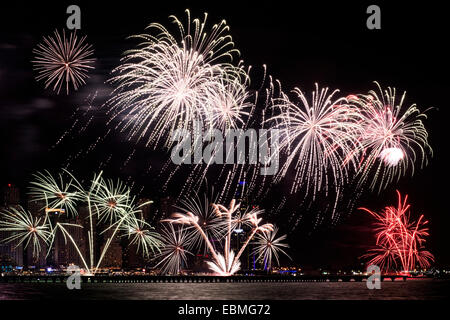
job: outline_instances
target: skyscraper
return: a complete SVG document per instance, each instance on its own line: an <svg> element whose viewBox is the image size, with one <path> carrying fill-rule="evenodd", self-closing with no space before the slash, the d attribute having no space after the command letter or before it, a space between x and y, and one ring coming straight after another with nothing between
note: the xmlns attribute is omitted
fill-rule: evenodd
<svg viewBox="0 0 450 320"><path fill-rule="evenodd" d="M23 245L19 243L19 239L8 243L4 243L0 242L0 261L4 261L1 263L9 263L15 266L23 266ZM10 214L9 208L18 208L20 205L20 192L19 188L9 182L6 186L3 186L3 201L2 206L0 209L3 214ZM11 235L9 232L4 232L0 231L0 240L6 239L7 237Z"/></svg>

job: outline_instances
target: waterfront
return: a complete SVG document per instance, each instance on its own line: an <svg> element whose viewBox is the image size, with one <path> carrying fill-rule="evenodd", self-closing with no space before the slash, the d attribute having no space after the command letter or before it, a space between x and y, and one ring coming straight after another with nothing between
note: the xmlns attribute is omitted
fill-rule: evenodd
<svg viewBox="0 0 450 320"><path fill-rule="evenodd" d="M365 282L310 282L288 283L111 283L107 284L97 283L83 283L80 290L68 290L65 283L0 283L0 300L56 299L95 300L120 299L143 300L436 300L447 299L450 291L450 280L441 280L421 279L421 280L395 281L382 281L380 290L368 290Z"/></svg>

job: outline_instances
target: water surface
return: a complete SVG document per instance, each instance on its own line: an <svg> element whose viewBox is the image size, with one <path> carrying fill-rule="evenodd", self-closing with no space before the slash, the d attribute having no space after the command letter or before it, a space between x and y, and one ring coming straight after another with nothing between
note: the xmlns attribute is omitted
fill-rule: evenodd
<svg viewBox="0 0 450 320"><path fill-rule="evenodd" d="M450 291L450 280L407 280L409 281L382 282L380 290L368 290L365 282L307 282L285 283L97 283L81 283L81 290L68 290L65 283L0 283L0 300L53 299L94 299L98 300L115 299L164 300L315 300L368 300L372 299L383 300L413 299L426 300L438 300L448 298Z"/></svg>

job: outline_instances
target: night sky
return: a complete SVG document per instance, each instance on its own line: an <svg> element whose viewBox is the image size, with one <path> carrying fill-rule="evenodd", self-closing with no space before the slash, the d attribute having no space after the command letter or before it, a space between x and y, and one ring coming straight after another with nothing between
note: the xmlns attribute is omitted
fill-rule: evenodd
<svg viewBox="0 0 450 320"><path fill-rule="evenodd" d="M189 8L193 16L201 16L208 11L210 24L225 18L244 63L256 67L266 64L271 75L281 81L286 91L296 86L309 92L313 89L315 82L333 89L339 88L342 94L363 93L375 88L373 81L407 91L406 104L416 103L422 111L432 106L426 125L434 154L426 168L417 170L413 177L406 176L379 194L366 191L356 205L378 210L395 201L395 189L409 194L414 216L423 213L429 219L431 235L427 246L436 258L436 266L450 264L447 198L449 177L442 145L448 138L447 131L449 74L448 23L447 11L437 5L426 5L409 2L392 3L370 2L326 4L320 1L295 1L296 7L289 1L146 1L98 2L60 1L56 4L32 3L1 4L0 37L0 184L13 183L25 189L32 173L38 170L60 168L68 159L82 150L105 132L105 116L102 110L97 112L88 130L80 133L72 132L55 148L55 143L78 117L81 124L88 121L81 116L88 96L96 92L94 103L98 106L109 96L112 87L106 83L112 69L118 65L122 52L137 44L126 37L143 32L148 23L157 22L168 25L168 15L184 16L184 9ZM35 81L31 62L33 49L43 37L65 27L67 16L66 9L69 4L78 4L81 8L81 32L94 47L96 60L95 68L85 86L67 96L63 93L58 96ZM374 240L370 228L371 218L356 210L334 227L324 226L315 230L302 229L300 234L290 235L293 258L302 266L339 268L356 265L361 262L358 258ZM69 162L82 175L89 175L98 168L106 155L113 154L112 160L105 169L107 174L135 181L137 190L144 189L143 194L155 192L149 182L153 172L145 172L151 161L160 164L166 157L141 147L126 168L121 166L134 146L118 134L109 138L87 158L81 156ZM381 8L382 30L368 30L366 26L366 7L371 4L378 4ZM273 221L282 225L282 221Z"/></svg>

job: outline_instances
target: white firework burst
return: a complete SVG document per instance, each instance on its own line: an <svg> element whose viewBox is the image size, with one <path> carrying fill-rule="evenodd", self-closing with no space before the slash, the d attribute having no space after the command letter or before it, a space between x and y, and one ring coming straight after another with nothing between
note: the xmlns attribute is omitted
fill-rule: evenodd
<svg viewBox="0 0 450 320"><path fill-rule="evenodd" d="M277 238L276 236L279 228L274 227L273 231L261 233L258 233L254 242L255 246L253 253L257 255L257 259L264 264L264 269L268 270L272 270L273 257L279 265L279 254L281 253L289 257L289 255L282 248L289 248L289 244L282 243L287 237L285 234Z"/></svg>
<svg viewBox="0 0 450 320"><path fill-rule="evenodd" d="M218 254L218 258L217 260L209 261L207 263L210 269L215 273L221 276L228 276L232 275L238 271L239 271L241 265L240 261L235 259L235 256L234 251L230 250L231 251L227 252L225 257L220 254Z"/></svg>
<svg viewBox="0 0 450 320"><path fill-rule="evenodd" d="M226 231L222 223L221 217L217 215L213 204L217 198L209 198L206 194L204 196L202 200L197 193L193 197L187 198L181 201L181 206L176 208L181 210L185 214L189 213L193 215L192 219L194 219L199 228L191 223L189 223L187 228L192 232L192 243L195 247L197 245L203 249L205 254L208 249L204 238L217 241L220 240L224 237ZM210 195L213 196L214 191ZM211 243L214 247L214 242Z"/></svg>
<svg viewBox="0 0 450 320"><path fill-rule="evenodd" d="M124 233L130 240L130 245L137 245L137 252L142 251L143 255L148 258L150 254L161 250L159 249L163 244L159 233L151 230L155 229L151 226L141 218L137 218L135 214L138 212L133 212L128 214L120 228L121 228Z"/></svg>
<svg viewBox="0 0 450 320"><path fill-rule="evenodd" d="M0 214L2 218L0 221L0 231L9 232L11 235L1 241L8 243L11 242L17 242L17 246L23 244L25 248L31 245L33 250L33 257L37 257L41 251L42 248L41 243L49 243L52 236L49 226L45 222L46 219L35 217L32 214L21 207L16 208L12 207L3 210Z"/></svg>
<svg viewBox="0 0 450 320"><path fill-rule="evenodd" d="M180 40L175 37L161 24L153 23L148 28L156 35L148 34L134 36L143 41L138 49L129 50L123 60L123 64L114 70L115 75L110 81L118 85L109 103L112 107L112 119L122 118L119 123L121 130L130 130L129 137L140 139L145 137L147 144L156 146L160 143L169 148L172 144L171 137L176 129L192 130L194 122L198 121L207 124L211 119L212 109L224 107L223 100L227 101L227 106L232 108L234 116L241 115L235 111L238 106L229 106L230 96L234 99L233 103L243 104L236 93L243 94L246 80L242 84L240 79L247 79L246 73L240 65L234 66L231 62L233 57L238 53L234 46L225 21L215 25L207 32L206 28L206 13L204 20L195 19L191 22L189 10L187 12L187 28L183 27L182 22L175 17L172 17L179 30ZM224 96L226 90L232 91ZM216 107L215 103L223 103Z"/></svg>
<svg viewBox="0 0 450 320"><path fill-rule="evenodd" d="M171 274L175 275L180 273L182 266L187 264L187 255L192 255L189 249L192 245L192 238L183 227L175 228L172 223L163 226L162 231L161 229L162 243L161 252L155 256L160 260L155 267L160 268L161 273L166 274Z"/></svg>
<svg viewBox="0 0 450 320"><path fill-rule="evenodd" d="M100 222L109 220L110 225L131 210L131 205L132 199L130 195L130 189L118 179L115 183L113 180L100 178L99 180L94 180L93 192L91 194L90 198L92 203L95 207L95 213L98 217Z"/></svg>
<svg viewBox="0 0 450 320"><path fill-rule="evenodd" d="M45 82L45 89L52 85L54 90L59 94L62 87L65 85L66 93L69 94L69 84L72 84L74 90L76 90L83 84L85 84L85 80L88 76L89 70L94 68L93 50L91 45L85 42L86 36L79 39L74 30L67 38L64 29L62 35L55 29L54 36L44 37L42 42L33 50L35 57L32 61L34 68L38 73L36 80Z"/></svg>
<svg viewBox="0 0 450 320"><path fill-rule="evenodd" d="M249 112L253 105L249 100L250 94L245 82L242 82L240 78L236 78L232 80L227 80L221 79L217 86L206 89L210 91L208 101L209 105L206 105L205 113L209 127L222 130L224 133L226 129L237 129L245 127L245 119L251 114Z"/></svg>
<svg viewBox="0 0 450 320"><path fill-rule="evenodd" d="M47 170L43 172L39 172L33 175L35 180L31 182L30 193L29 193L34 200L39 201L45 201L46 205L46 209L60 209L71 215L77 215L77 204L83 197L83 193L78 182L69 172L65 171L63 173L59 174L57 178L53 177Z"/></svg>
<svg viewBox="0 0 450 320"><path fill-rule="evenodd" d="M281 129L282 137L279 149L287 153L287 158L281 169L277 179L285 176L289 168L293 167L295 171L291 186L291 192L296 192L300 187L305 186L307 194L311 193L315 197L316 193L323 190L327 192L332 185L337 191L347 180L349 163L354 163L347 158L359 145L360 124L361 116L358 109L347 102L345 98L333 98L338 91L336 90L329 94L328 88L319 90L317 83L310 102L303 92L296 87L293 91L299 102L293 102L282 92L281 97L273 101L274 108L279 109L279 114L272 117L266 121L276 122L275 128Z"/></svg>

